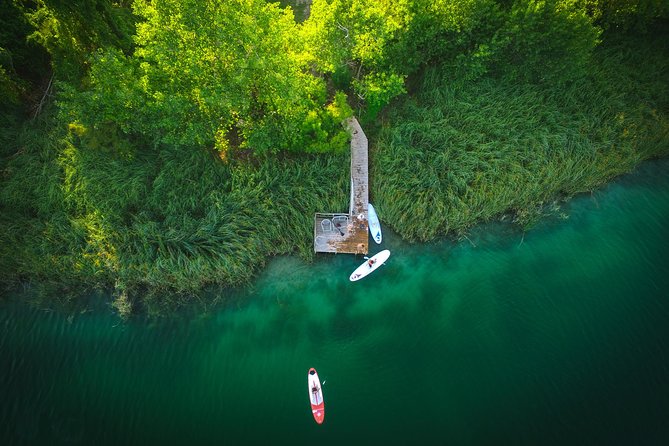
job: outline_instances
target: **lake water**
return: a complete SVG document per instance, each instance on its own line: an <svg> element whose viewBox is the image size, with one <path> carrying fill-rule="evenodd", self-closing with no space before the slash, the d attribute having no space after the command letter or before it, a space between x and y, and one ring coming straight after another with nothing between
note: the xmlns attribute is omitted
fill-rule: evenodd
<svg viewBox="0 0 669 446"><path fill-rule="evenodd" d="M526 234L506 224L485 225L469 234L470 241L409 245L386 231L383 247L393 251L388 263L360 282L350 283L347 276L363 260L349 255L322 255L311 265L291 257L275 259L251 287L227 292L226 303L206 308L204 304L166 319L135 318L121 323L101 297L90 297L87 311L46 310L22 303L16 295L0 301L0 444L111 444L291 444L437 444L464 445L669 444L669 160L644 164L638 171L593 194L581 196L562 206L563 218L548 217ZM326 408L325 424L317 426L310 413L306 376L313 365L322 379Z"/></svg>

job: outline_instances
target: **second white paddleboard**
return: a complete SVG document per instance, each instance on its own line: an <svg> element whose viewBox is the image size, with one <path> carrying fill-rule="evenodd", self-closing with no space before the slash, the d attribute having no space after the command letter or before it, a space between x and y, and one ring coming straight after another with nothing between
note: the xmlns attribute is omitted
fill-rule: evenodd
<svg viewBox="0 0 669 446"><path fill-rule="evenodd" d="M368 202L368 214L369 230L372 237L377 244L380 244L382 241L382 235L380 223L376 212L372 204Z"/></svg>

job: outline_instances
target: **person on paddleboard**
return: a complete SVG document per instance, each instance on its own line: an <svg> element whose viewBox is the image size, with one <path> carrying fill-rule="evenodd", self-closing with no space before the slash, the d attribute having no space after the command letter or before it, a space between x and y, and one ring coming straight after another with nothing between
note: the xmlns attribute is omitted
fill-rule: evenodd
<svg viewBox="0 0 669 446"><path fill-rule="evenodd" d="M376 259L369 259L368 261L368 265L370 268L376 263Z"/></svg>

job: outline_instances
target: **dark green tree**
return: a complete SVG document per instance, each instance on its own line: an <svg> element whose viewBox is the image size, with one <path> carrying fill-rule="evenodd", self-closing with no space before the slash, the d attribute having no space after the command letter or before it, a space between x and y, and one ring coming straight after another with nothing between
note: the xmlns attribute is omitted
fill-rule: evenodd
<svg viewBox="0 0 669 446"><path fill-rule="evenodd" d="M665 0L582 0L583 6L598 25L606 31L618 32L622 31L645 32L651 30L653 25L659 20L669 18L669 2Z"/></svg>
<svg viewBox="0 0 669 446"><path fill-rule="evenodd" d="M45 48L51 56L52 66L57 78L62 81L78 82L87 72L87 60L90 54L99 48L112 47L120 49L126 53L130 53L133 47L132 36L134 32L134 17L127 1L97 0L37 0L33 2L28 2L22 7L27 18L34 29L30 39Z"/></svg>
<svg viewBox="0 0 669 446"><path fill-rule="evenodd" d="M491 44L496 68L503 76L516 80L536 82L562 82L576 78L584 74L593 50L599 42L601 30L595 26L586 9L576 0L515 0L508 14L505 23L496 34Z"/></svg>

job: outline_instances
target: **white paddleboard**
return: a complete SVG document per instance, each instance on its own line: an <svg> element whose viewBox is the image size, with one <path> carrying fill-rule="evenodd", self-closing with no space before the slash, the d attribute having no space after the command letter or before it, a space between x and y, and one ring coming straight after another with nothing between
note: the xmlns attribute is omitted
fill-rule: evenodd
<svg viewBox="0 0 669 446"><path fill-rule="evenodd" d="M359 280L363 278L375 270L379 267L389 258L390 254L390 250L384 250L371 257L367 260L354 271L350 276L350 281L355 281Z"/></svg>
<svg viewBox="0 0 669 446"><path fill-rule="evenodd" d="M382 237L381 228L377 213L371 203L368 203L368 216L369 230L372 237L377 244L380 244L382 241Z"/></svg>

